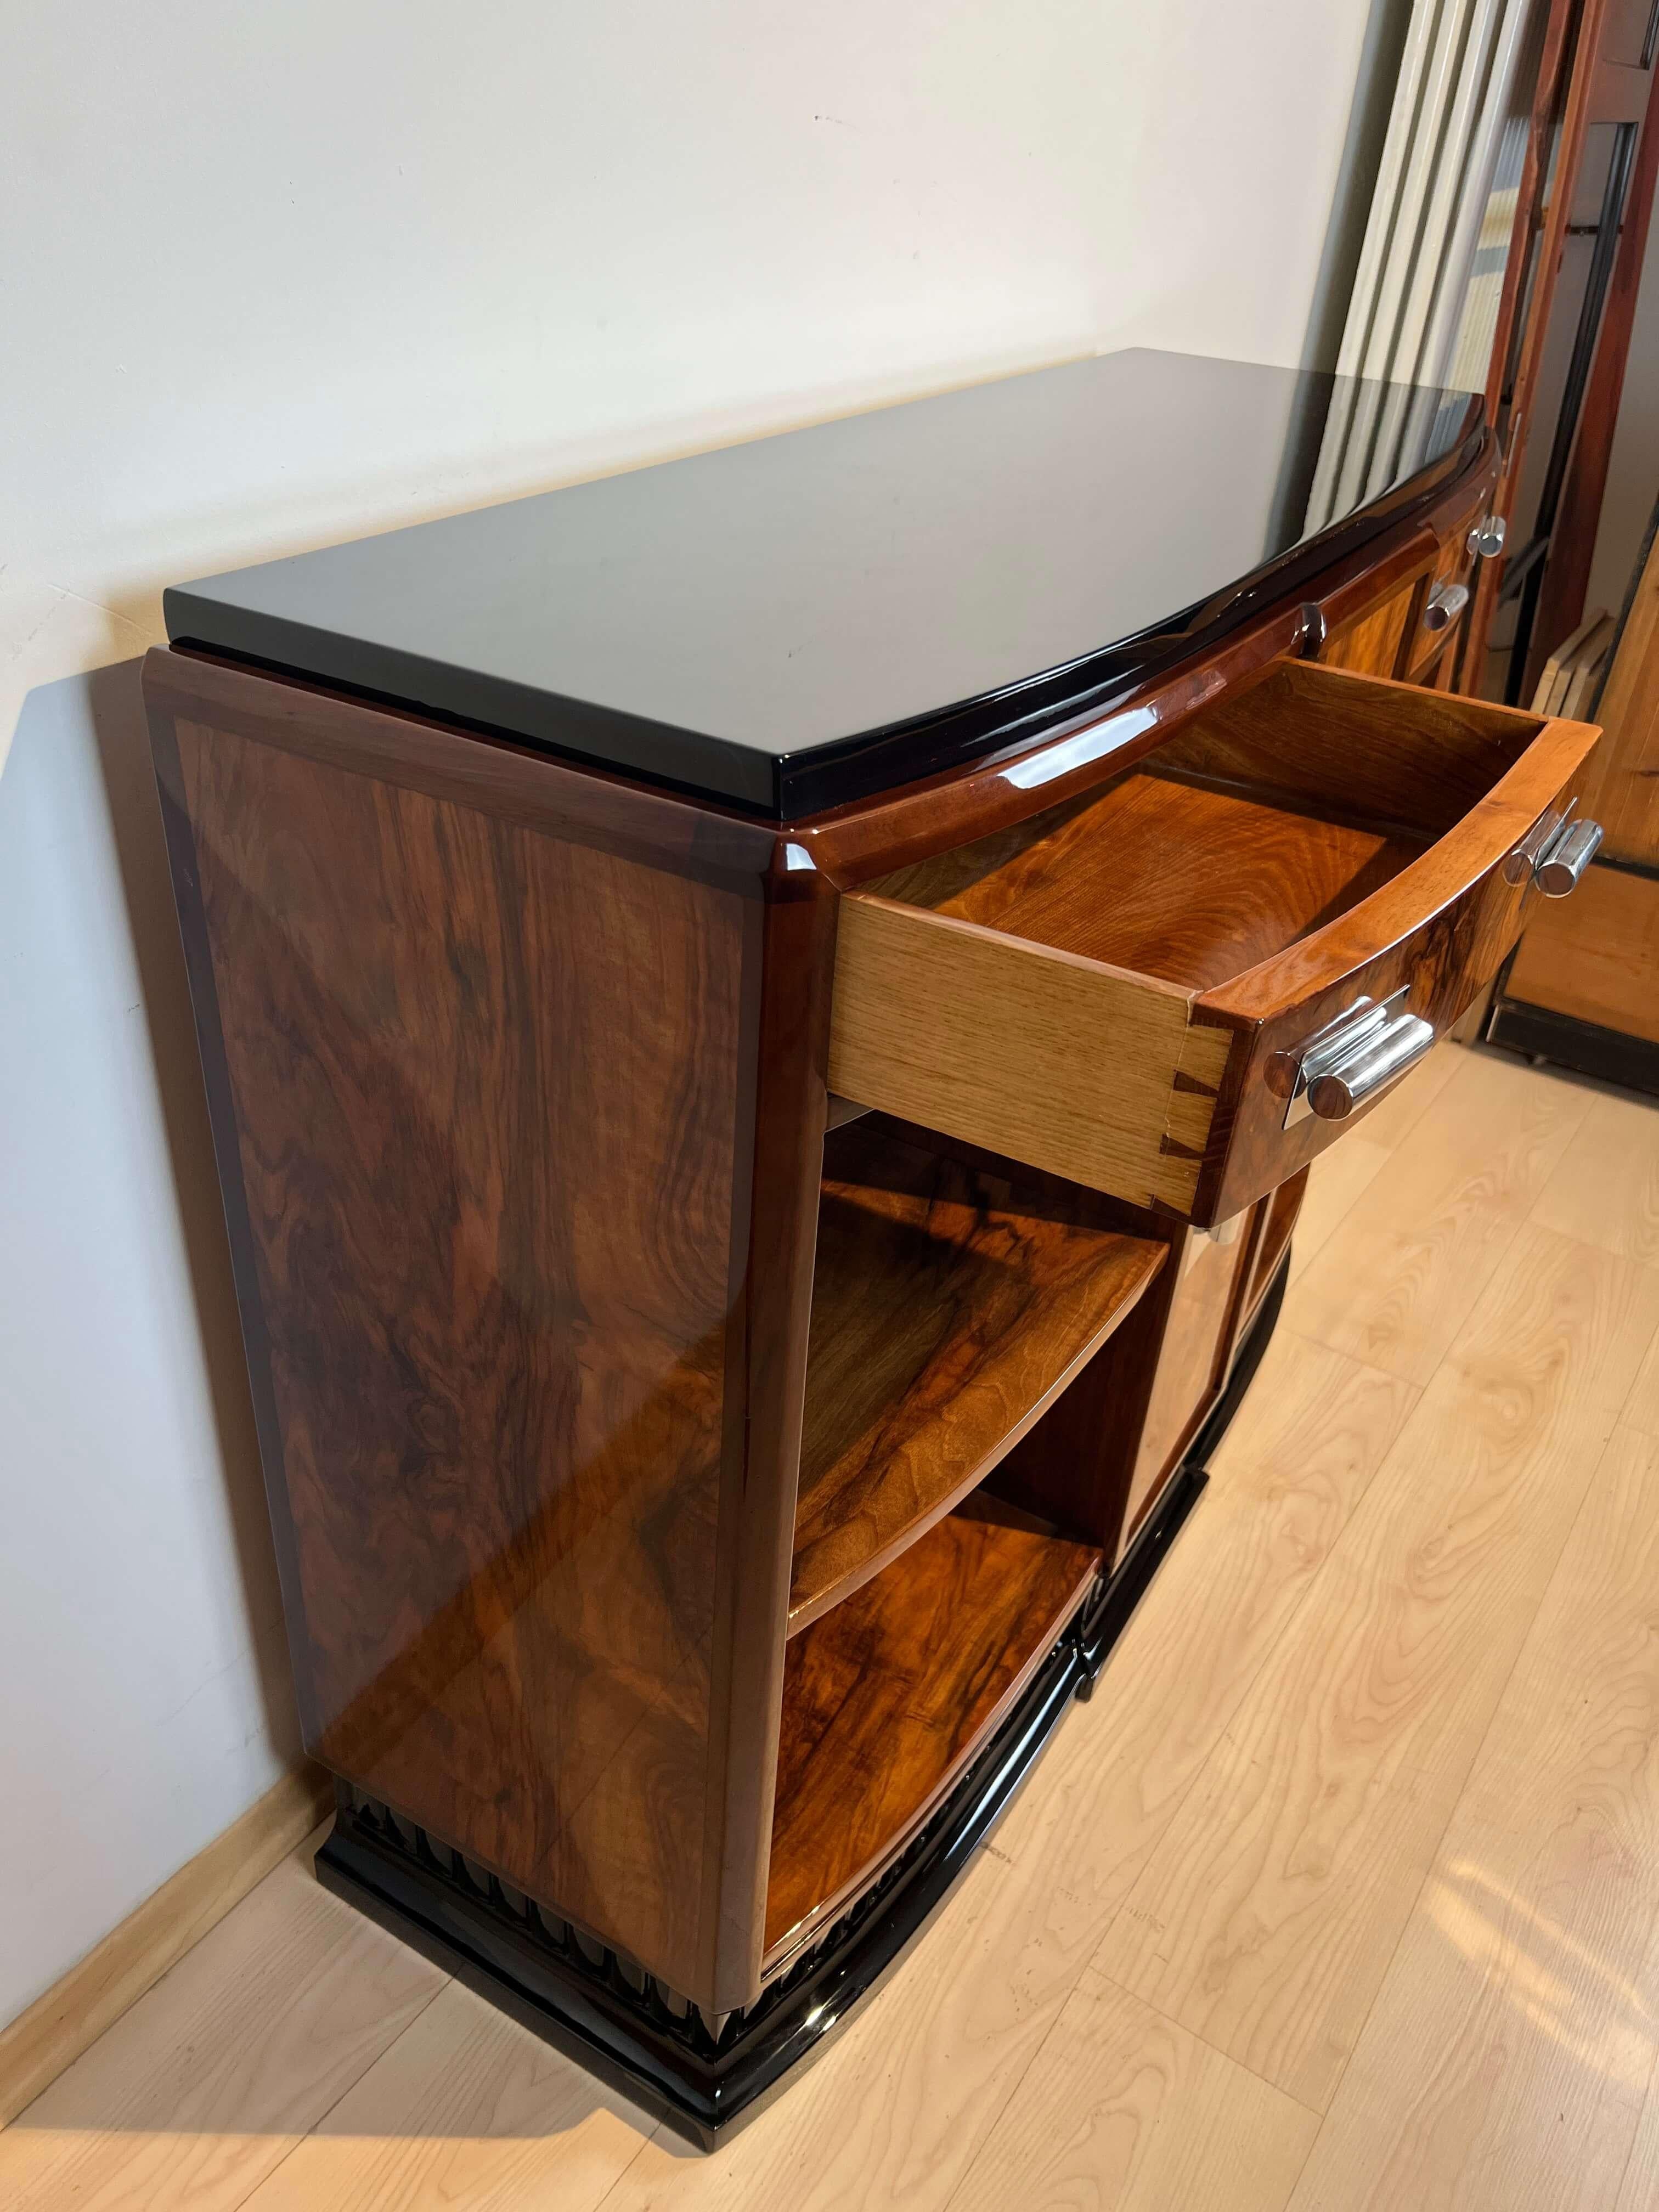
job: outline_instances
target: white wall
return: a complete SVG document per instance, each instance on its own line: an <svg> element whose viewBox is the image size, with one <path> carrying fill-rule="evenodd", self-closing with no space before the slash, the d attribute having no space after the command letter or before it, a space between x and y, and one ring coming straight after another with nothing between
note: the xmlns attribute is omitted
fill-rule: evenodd
<svg viewBox="0 0 1659 2212"><path fill-rule="evenodd" d="M272 1555L258 1478L223 1237L170 895L143 755L142 721L130 665L39 686L27 699L0 789L0 2018L24 2003L259 1794L296 1753Z"/></svg>
<svg viewBox="0 0 1659 2212"><path fill-rule="evenodd" d="M6 1686L0 1741L0 2020L21 2007L246 1805L291 1753L273 1590L166 889L126 663L158 630L159 590L169 580L858 405L1132 342L1292 362L1302 347L1368 10L1358 0L836 0L834 6L676 0L287 0L266 8L25 0L9 12L0 101L5 245L0 331L0 1678Z"/></svg>

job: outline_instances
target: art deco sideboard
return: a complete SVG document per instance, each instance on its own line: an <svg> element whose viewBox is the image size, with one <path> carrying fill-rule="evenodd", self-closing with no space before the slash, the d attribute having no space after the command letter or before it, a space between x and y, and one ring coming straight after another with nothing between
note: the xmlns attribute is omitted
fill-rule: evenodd
<svg viewBox="0 0 1659 2212"><path fill-rule="evenodd" d="M1436 392L1344 394L1328 379L1187 357L1128 353L981 386L276 562L175 591L146 678L151 732L202 1049L307 1744L341 1784L322 1879L700 2142L748 2116L851 2013L938 1905L1104 1653L1204 1482L1206 1456L1267 1340L1308 1165L1408 1072L1495 974L1543 888L1569 888L1593 835L1571 813L1595 733L1455 695L1458 616L1488 528L1494 457L1477 402Z"/></svg>

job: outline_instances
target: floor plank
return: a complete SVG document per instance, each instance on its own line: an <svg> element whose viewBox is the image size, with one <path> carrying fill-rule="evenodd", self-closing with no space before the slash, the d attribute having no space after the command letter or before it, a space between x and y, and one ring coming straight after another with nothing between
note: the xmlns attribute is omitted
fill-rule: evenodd
<svg viewBox="0 0 1659 2212"><path fill-rule="evenodd" d="M1659 1441L1620 1430L1608 1448L1293 2202L1307 2212L1334 2204L1358 2212L1440 2203L1466 2212L1610 2203L1624 2175L1656 2048L1652 1991L1644 1982L1659 1897Z"/></svg>
<svg viewBox="0 0 1659 2212"><path fill-rule="evenodd" d="M1344 1218L1340 1229L1291 1289L1283 1311L1286 1325L1337 1350L1420 1385L1428 1382L1588 1114L1592 1097L1584 1089L1492 1054L1459 1049L1458 1061L1434 1107L1401 1139L1386 1169L1377 1174Z"/></svg>
<svg viewBox="0 0 1659 2212"><path fill-rule="evenodd" d="M1333 1235L1407 1133L1431 1116L1437 1102L1466 1057L1463 1047L1443 1041L1420 1067L1397 1085L1358 1124L1313 1160L1304 1201L1295 1228L1290 1279L1297 1280Z"/></svg>
<svg viewBox="0 0 1659 2212"><path fill-rule="evenodd" d="M1293 1231L1290 1280L1297 1280L1333 1236L1375 1176L1389 1164L1392 1149L1355 1133L1345 1137L1312 1163L1305 1198Z"/></svg>
<svg viewBox="0 0 1659 2212"><path fill-rule="evenodd" d="M1110 1977L1301 2100L1322 2110L1349 2056L1635 1370L1659 1327L1659 1273L1530 1225L1522 1231L1455 1350L1427 1390L1103 1942L1096 1963Z"/></svg>
<svg viewBox="0 0 1659 2212"><path fill-rule="evenodd" d="M952 2212L1052 2212L1084 2204L1098 2212L1281 2212L1319 2126L1317 2117L1091 1970L1068 2002L1021 2094L1008 2105L952 2204Z"/></svg>
<svg viewBox="0 0 1659 2212"><path fill-rule="evenodd" d="M1659 2062L1656 2062L1618 2194L1612 2212L1659 2212Z"/></svg>
<svg viewBox="0 0 1659 2212"><path fill-rule="evenodd" d="M1592 1095L1585 1122L1540 1194L1531 1217L1543 1224L1648 1264L1659 1263L1659 1114L1650 1103L1617 1095Z"/></svg>
<svg viewBox="0 0 1659 2212"><path fill-rule="evenodd" d="M247 2201L246 2212L414 2212L432 2205L483 2212L591 2212L639 2152L653 2129L647 2115L606 2092L598 2081L458 1984L451 1982Z"/></svg>
<svg viewBox="0 0 1659 2212"><path fill-rule="evenodd" d="M605 2212L934 2212L948 2202L1004 2106L1016 2093L1087 1962L1086 1920L1011 1864L994 1845L981 1854L922 1942L844 2036L745 2130L711 2156L700 2156L664 2130L646 2145L605 2201Z"/></svg>
<svg viewBox="0 0 1659 2212"><path fill-rule="evenodd" d="M1638 1375L1621 1413L1622 1424L1650 1435L1659 1435L1659 1338L1656 1340Z"/></svg>
<svg viewBox="0 0 1659 2212"><path fill-rule="evenodd" d="M15 2212L232 2212L443 1989L445 1976L319 1887L299 1853L274 1871L0 2136L0 2203Z"/></svg>

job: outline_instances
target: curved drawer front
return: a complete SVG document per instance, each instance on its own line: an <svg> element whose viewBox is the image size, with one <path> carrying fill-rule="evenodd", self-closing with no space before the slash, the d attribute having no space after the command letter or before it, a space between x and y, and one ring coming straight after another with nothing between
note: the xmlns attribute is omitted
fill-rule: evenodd
<svg viewBox="0 0 1659 2212"><path fill-rule="evenodd" d="M1380 1089L1341 1121L1289 1117L1296 1073L1308 1042L1364 999L1411 1013L1443 1037L1498 971L1540 898L1528 863L1514 857L1537 823L1575 799L1597 733L1586 725L1547 722L1508 776L1459 823L1382 889L1317 933L1198 1003L1197 1019L1223 1018L1240 1024L1231 1109L1212 1128L1206 1218L1222 1218L1294 1173L1363 1116L1393 1085Z"/></svg>
<svg viewBox="0 0 1659 2212"><path fill-rule="evenodd" d="M830 1080L840 1094L1131 1200L1215 1223L1292 1176L1388 1092L1434 1036L1443 1036L1498 969L1538 895L1522 848L1541 822L1575 799L1596 731L1338 671L1288 663L1244 699L1199 718L1139 770L1102 791L842 899ZM1395 1024L1364 1082L1318 1087L1311 1112L1296 1079L1309 1044L1369 1001Z"/></svg>

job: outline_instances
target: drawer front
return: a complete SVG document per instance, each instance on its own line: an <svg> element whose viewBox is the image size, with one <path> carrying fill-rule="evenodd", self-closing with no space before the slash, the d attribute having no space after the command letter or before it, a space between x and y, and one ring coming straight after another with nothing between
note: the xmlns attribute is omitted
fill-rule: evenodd
<svg viewBox="0 0 1659 2212"><path fill-rule="evenodd" d="M1407 648L1407 632L1424 593L1425 571L1412 574L1381 603L1334 632L1319 655L1322 664L1332 668L1392 678L1399 669L1402 653Z"/></svg>
<svg viewBox="0 0 1659 2212"><path fill-rule="evenodd" d="M1443 1036L1498 969L1535 897L1528 872L1506 864L1542 816L1578 789L1596 731L1297 663L1232 714L1178 737L1166 751L1159 789L1192 791L1194 820L1207 804L1200 792L1238 790L1247 757L1255 783L1291 816L1340 827L1343 808L1378 822L1418 805L1419 823L1405 819L1387 879L1318 927L1274 897L1276 860L1267 811L1231 870L1212 856L1203 866L1092 827L1092 812L1063 822L1004 871L982 921L934 909L919 888L854 892L842 900L829 1074L834 1092L1121 1197L1210 1224L1227 1219L1294 1176L1369 1110L1369 1100L1342 1121L1286 1112L1303 1047L1360 1001L1393 1000ZM1183 883L1218 880L1291 920L1267 952L1243 929L1248 965L1229 981L1180 985ZM1081 904L1129 909L1154 876L1169 919L1164 974L1153 974L1065 948L1090 933L1074 912L1056 922L1053 901L1073 868L1087 887ZM1157 817L1121 811L1118 828Z"/></svg>
<svg viewBox="0 0 1659 2212"><path fill-rule="evenodd" d="M1459 646L1468 625L1477 570L1474 536L1486 512L1484 500L1459 518L1441 539L1439 557L1414 609L1411 630L1405 642L1402 672L1411 683L1449 689ZM1450 606L1450 619L1439 619Z"/></svg>
<svg viewBox="0 0 1659 2212"><path fill-rule="evenodd" d="M1413 625L1405 649L1405 674L1413 684L1433 684L1437 672L1455 659L1456 648L1466 629L1474 591L1474 555L1464 550L1431 576L1415 610Z"/></svg>
<svg viewBox="0 0 1659 2212"><path fill-rule="evenodd" d="M1396 1009L1418 1016L1443 1037L1497 973L1540 899L1528 872L1511 883L1505 864L1541 816L1577 797L1587 780L1586 764L1597 733L1584 725L1549 722L1511 774L1454 830L1370 900L1267 964L1199 1001L1197 1020L1224 1018L1243 1025L1226 1093L1213 1121L1208 1159L1200 1183L1194 1218L1219 1220L1288 1179L1348 1130L1358 1127L1391 1085L1339 1121L1309 1114L1287 1124L1287 1109L1304 1046L1364 998L1380 1005L1403 993Z"/></svg>

